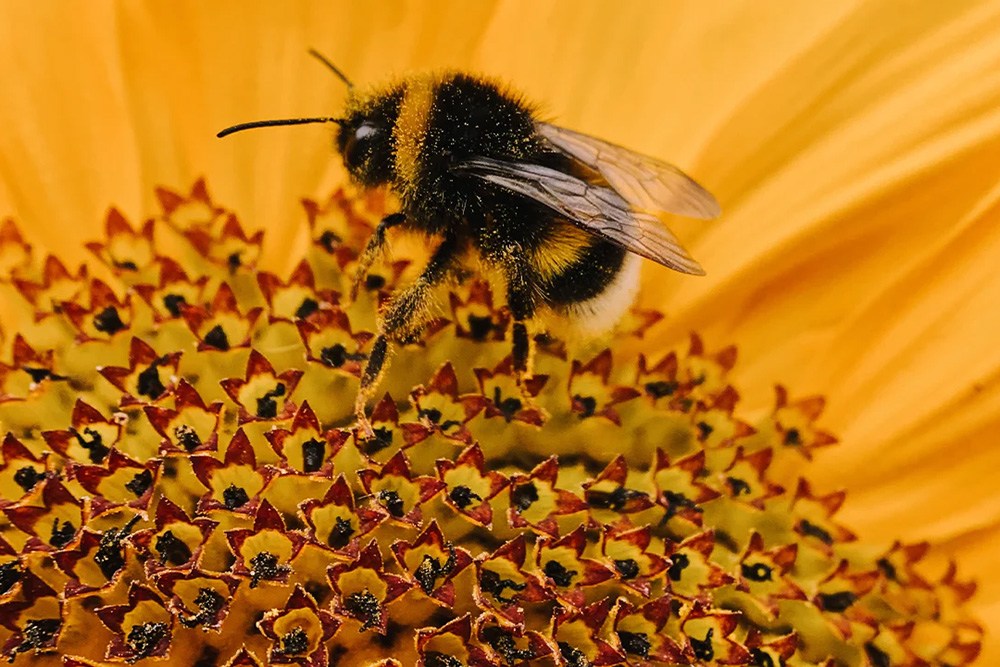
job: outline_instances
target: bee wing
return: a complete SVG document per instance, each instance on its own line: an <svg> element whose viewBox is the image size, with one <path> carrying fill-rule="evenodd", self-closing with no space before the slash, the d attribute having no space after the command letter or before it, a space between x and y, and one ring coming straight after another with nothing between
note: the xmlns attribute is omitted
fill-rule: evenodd
<svg viewBox="0 0 1000 667"><path fill-rule="evenodd" d="M695 218L712 219L720 215L721 210L715 198L705 189L675 166L614 144L551 124L539 122L536 126L537 132L559 151L598 171L617 192L636 209L652 212L661 211Z"/></svg>
<svg viewBox="0 0 1000 667"><path fill-rule="evenodd" d="M704 270L687 252L676 238L655 215L636 210L613 188L592 184L574 176L555 169L535 164L511 162L482 157L477 157L463 162L455 167L456 171L469 174L542 203L588 231L637 254L681 272L704 276Z"/></svg>

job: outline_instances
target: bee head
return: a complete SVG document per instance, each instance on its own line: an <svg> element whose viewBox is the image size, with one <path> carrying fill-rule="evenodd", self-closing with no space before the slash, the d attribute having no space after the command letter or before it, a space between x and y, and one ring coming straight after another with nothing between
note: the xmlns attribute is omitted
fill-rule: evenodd
<svg viewBox="0 0 1000 667"><path fill-rule="evenodd" d="M348 86L349 94L347 108L342 117L313 117L254 121L231 126L218 133L217 137L224 137L237 132L254 128L313 123L336 123L339 127L334 144L350 175L364 187L375 187L386 184L393 180L395 168L393 129L398 118L404 90L401 85L368 94L357 94L352 83L338 68L315 50L310 50L310 54L317 58Z"/></svg>
<svg viewBox="0 0 1000 667"><path fill-rule="evenodd" d="M398 117L401 95L395 92L381 92L361 100L352 100L343 119L338 122L339 127L336 137L335 144L350 175L366 187L375 187L389 183L394 177L394 144L393 129Z"/></svg>

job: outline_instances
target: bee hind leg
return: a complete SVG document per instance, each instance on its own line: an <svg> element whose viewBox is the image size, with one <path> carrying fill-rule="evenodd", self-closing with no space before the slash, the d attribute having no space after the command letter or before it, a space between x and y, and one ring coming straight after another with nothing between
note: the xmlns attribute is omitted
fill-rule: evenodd
<svg viewBox="0 0 1000 667"><path fill-rule="evenodd" d="M530 378L530 362L533 356L533 340L529 335L526 322L515 320L511 328L512 351L512 361L513 369L517 375L520 385L522 378Z"/></svg>
<svg viewBox="0 0 1000 667"><path fill-rule="evenodd" d="M395 294L380 319L379 329L361 377L359 391L355 402L354 411L360 426L368 437L373 437L373 432L366 416L366 405L374 393L385 371L392 343L410 343L418 338L430 310L431 290L452 273L458 257L458 244L456 239L448 237L438 246L421 275L412 283Z"/></svg>
<svg viewBox="0 0 1000 667"><path fill-rule="evenodd" d="M531 287L531 283L514 262L511 266L510 274L508 277L507 298L513 321L511 328L512 365L523 399L530 400L525 381L531 378L535 346L533 336L529 333L528 322L535 313L535 301Z"/></svg>

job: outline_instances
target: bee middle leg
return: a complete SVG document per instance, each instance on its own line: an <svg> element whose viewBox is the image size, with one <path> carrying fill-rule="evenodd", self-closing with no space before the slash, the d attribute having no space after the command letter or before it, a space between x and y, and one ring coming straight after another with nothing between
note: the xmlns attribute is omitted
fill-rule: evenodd
<svg viewBox="0 0 1000 667"><path fill-rule="evenodd" d="M384 372L392 343L409 343L417 339L426 321L430 308L431 291L454 271L457 265L459 244L456 238L446 237L435 251L420 276L412 283L395 294L382 315L376 337L361 377L359 390L355 404L355 413L361 426L368 435L373 435L365 413L366 404L373 394Z"/></svg>

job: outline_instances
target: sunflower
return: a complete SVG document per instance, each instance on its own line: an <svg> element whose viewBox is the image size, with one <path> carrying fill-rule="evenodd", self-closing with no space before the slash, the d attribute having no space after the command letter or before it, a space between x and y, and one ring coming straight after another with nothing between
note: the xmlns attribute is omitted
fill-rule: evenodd
<svg viewBox="0 0 1000 667"><path fill-rule="evenodd" d="M646 266L639 313L663 309L668 316L641 336L615 342L615 355L682 348L724 367L727 381L740 388L740 415L755 426L784 409L807 421L799 428L774 418L776 433L813 433L817 402L798 401L772 385L790 386L792 397L826 395L821 432L837 432L840 445L816 450L802 498L819 498L847 486L852 498L837 515L867 543L890 543L897 536L933 544L923 564L955 560L980 583L970 609L994 627L1000 585L990 569L1000 524L994 481L984 474L999 461L989 437L998 428L994 305L1000 286L993 268L1000 85L994 66L1000 54L998 4L725 2L708 10L697 3L312 3L6 3L0 27L4 104L0 106L0 214L18 222L3 237L5 254L23 240L72 268L86 260L93 268L38 275L33 294L71 303L87 285L86 303L120 312L122 293L94 292L89 278L120 279L114 230L130 229L129 252L142 245L141 220L158 215L195 248L180 269L218 261L172 214L171 204L194 201L239 213L239 224L215 236L259 257L246 262L275 276L260 283L261 302L249 305L216 284L191 285L216 309L179 318L205 350L217 326L235 348L258 322L282 317L279 293L320 289L295 268L317 250L313 230L303 224L299 198L310 197L321 212L344 177L322 128L264 132L222 144L212 137L219 128L242 120L329 113L343 103L343 87L305 56L307 47L319 48L361 83L416 69L459 67L507 78L563 124L669 159L711 186L726 214L715 224L678 222L678 232L708 271L706 279L681 279ZM295 508L273 507L258 493L272 478L239 481L257 469L234 433L211 445L215 400L245 409L261 400L290 405L280 442L310 429L309 415L274 391L294 392L289 369L304 362L269 359L201 370L215 378L216 395L203 396L171 381L184 362L143 348L141 341L105 360L82 353L76 364L117 368L105 384L135 397L142 367L157 369L168 403L147 383L149 425L173 448L206 459L182 476L176 499L209 488L205 508L221 512L247 495L245 515L221 531L162 500L140 524L90 531L91 551L128 542L160 553L165 569L213 535L212 549L273 540ZM313 649L348 625L379 627L395 581L360 552L327 579L337 603L318 606L307 586L286 588L258 627L282 656ZM161 589L137 587L99 614L121 660L158 655L164 646L171 597ZM467 416L477 400L498 419L532 419L491 399L503 366L490 366L478 378L481 400L447 392L447 377L398 380L426 386L411 399L423 420L401 419L434 431L426 417L445 404ZM41 429L64 434L45 444L65 458L111 471L92 434L123 428L113 414L80 408ZM420 499L435 476L378 458L365 492L380 496L392 522L416 521L412 498L395 517L388 478L407 479ZM74 531L86 509L47 478L38 482L56 511L49 548L84 542ZM17 347L17 333L35 329L29 310L4 309L5 362L46 369L45 349ZM609 391L602 418L630 416L597 354L562 372ZM438 567L423 577L444 581L457 566L441 538L421 522L403 550L433 549ZM347 495L326 490L302 516L329 539ZM549 581L572 571L596 573L562 530L545 548L559 550ZM363 331L323 320L304 327L303 345L335 328L345 354L364 347ZM655 609L589 609L614 621L625 653L630 619L656 617ZM284 561L248 558L232 576L280 580ZM136 489L164 478L159 464L118 460ZM180 615L211 627L225 610L207 593ZM64 315L75 336L98 338L117 323L73 317L72 307ZM711 350L738 343L740 363L682 344L695 329ZM747 543L738 552L744 566L758 556L778 568L783 554ZM497 639L489 624L465 628L459 620L442 634ZM570 613L552 627L592 637L595 631ZM368 589L350 590L349 567L365 569L378 598ZM214 574L204 588L225 599L235 582ZM527 635L498 659L551 644ZM544 534L553 517L519 517L534 534ZM178 433L169 425L185 409L201 420ZM36 649L54 639L54 629L34 625ZM134 638L121 623L139 607L143 615ZM474 294L461 293L459 306L494 307ZM799 474L799 458L779 457L786 476ZM205 175L213 199L186 190ZM604 470L588 483L595 492L618 472ZM178 574L162 577L169 591L187 585ZM453 463L475 467L475 451L464 451ZM986 643L982 663L1000 658L1000 648ZM326 343L310 349L309 363L322 363ZM416 641L426 660L429 643L447 641L426 635ZM730 620L712 617L717 640ZM549 479L535 468L522 473L526 480ZM706 409L733 415L725 400ZM178 525L173 548L163 525ZM266 229L267 244L255 243L255 229ZM385 424L399 424L385 405Z"/></svg>

